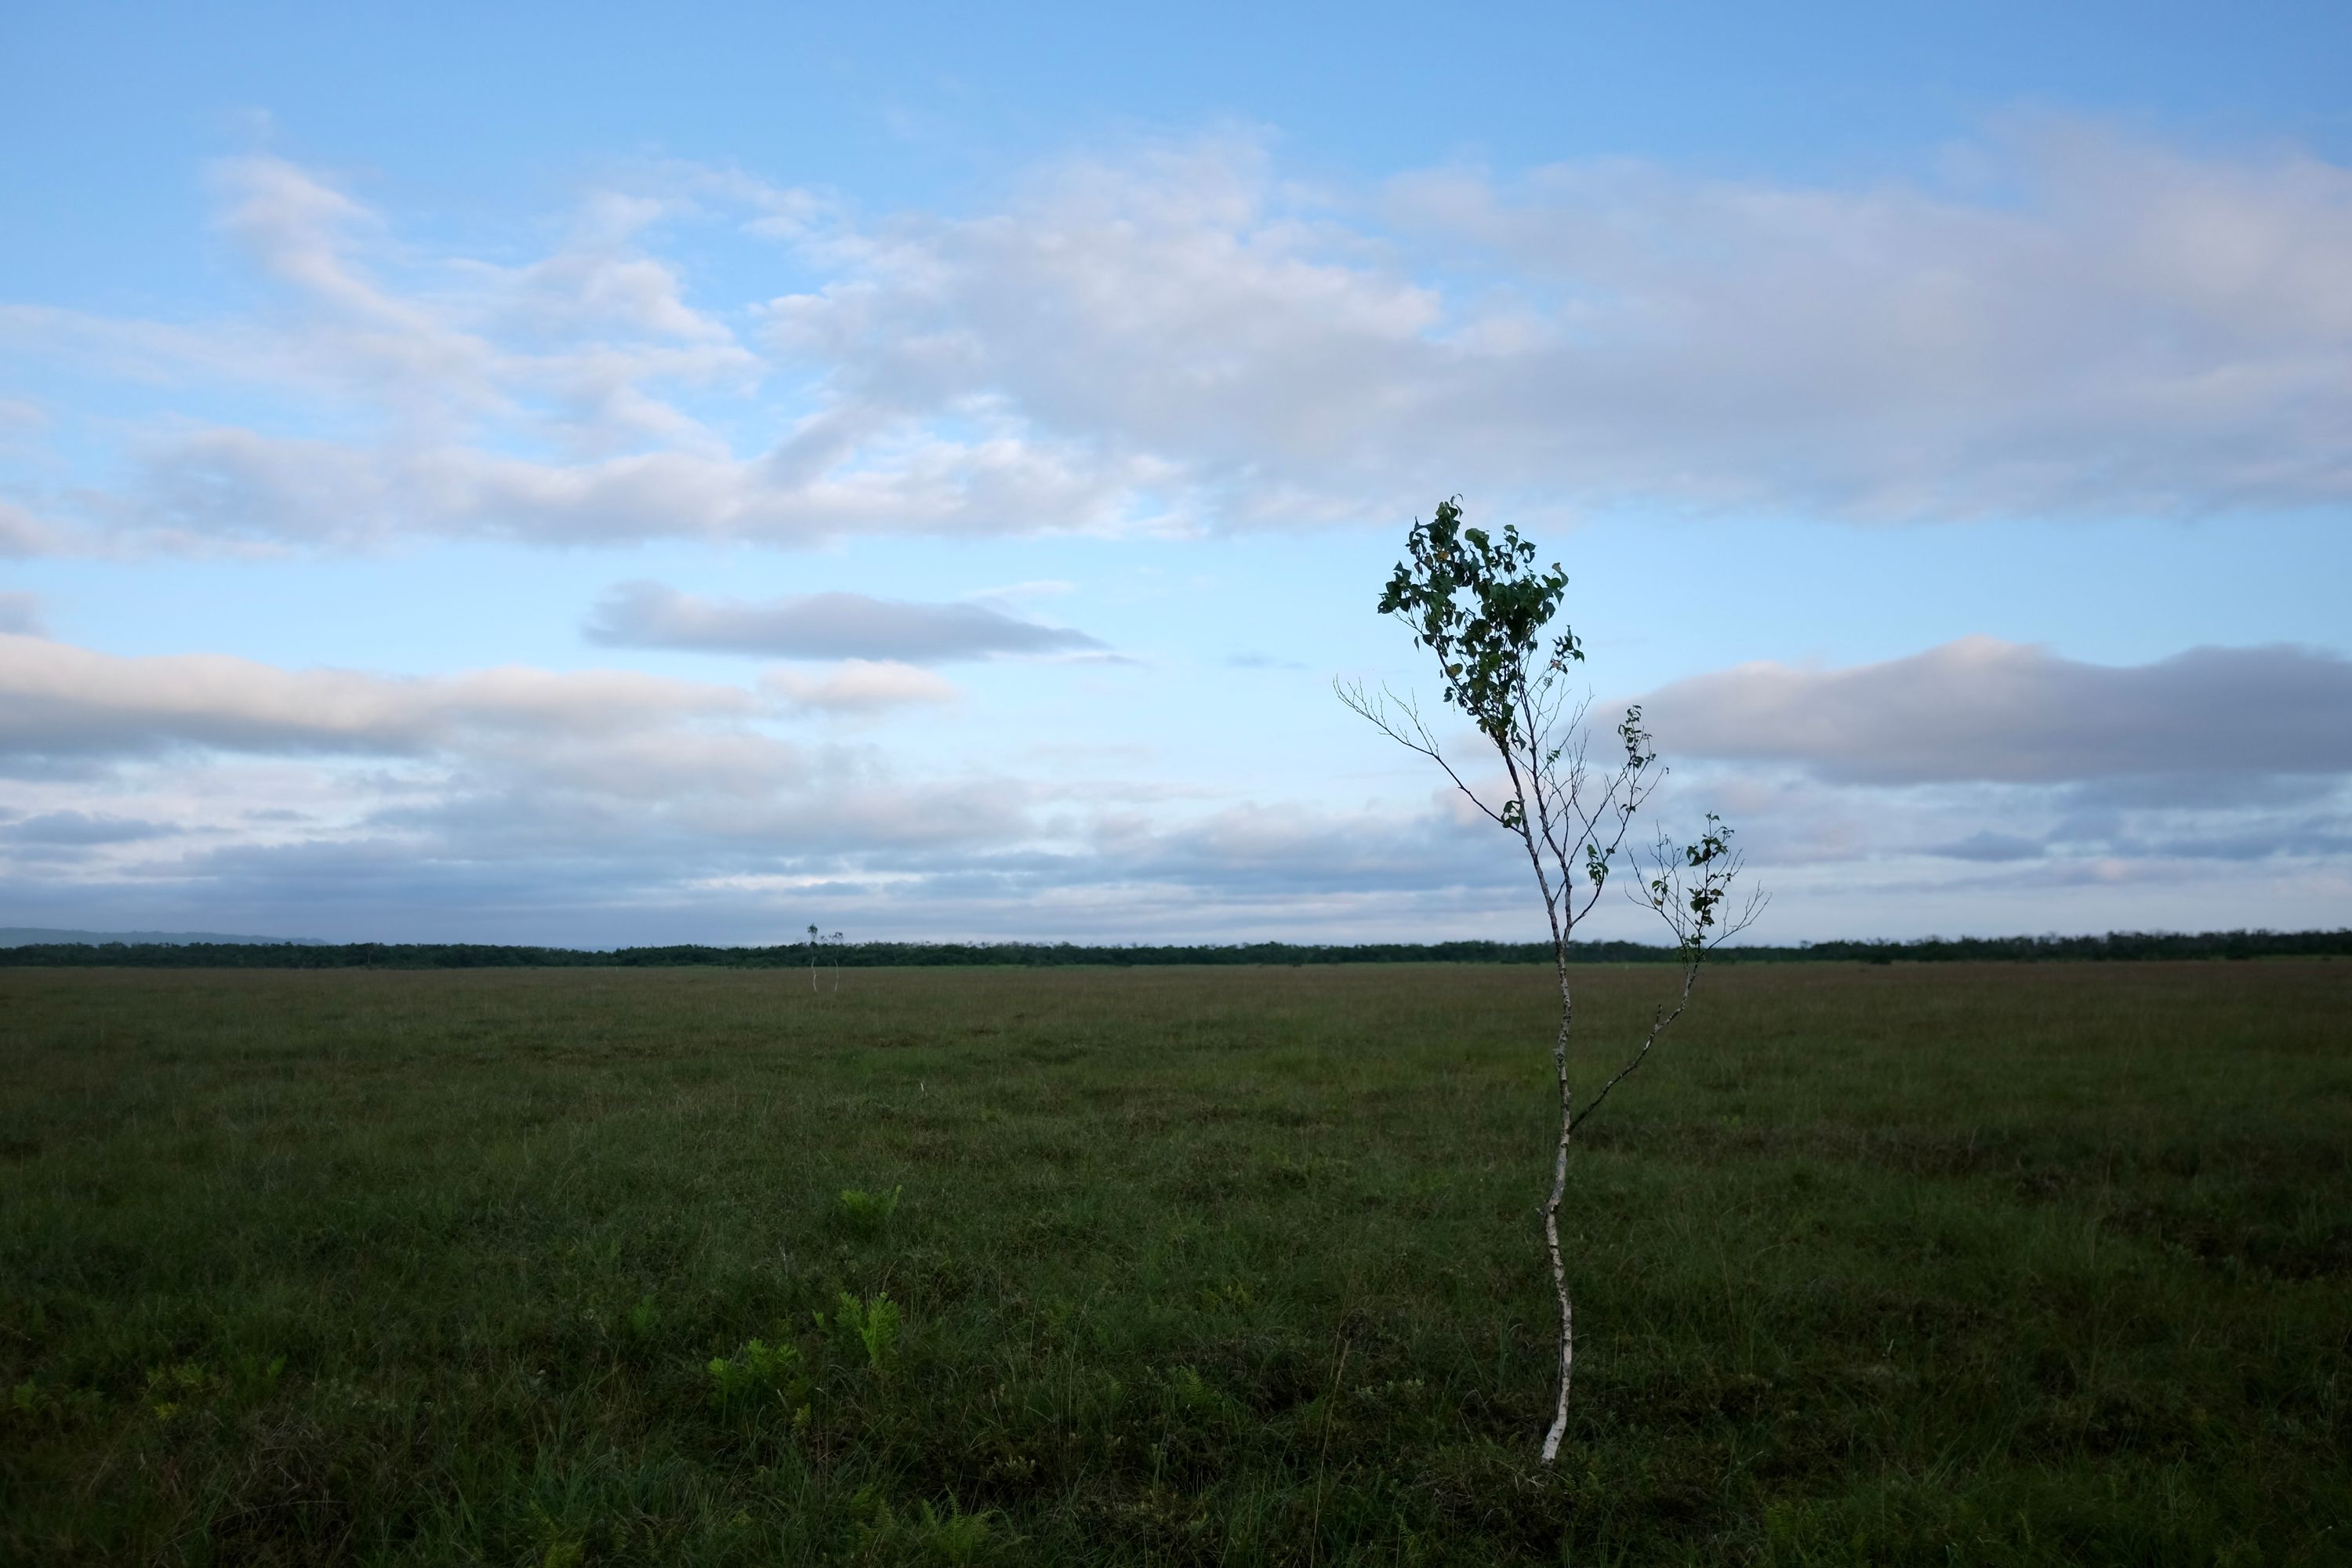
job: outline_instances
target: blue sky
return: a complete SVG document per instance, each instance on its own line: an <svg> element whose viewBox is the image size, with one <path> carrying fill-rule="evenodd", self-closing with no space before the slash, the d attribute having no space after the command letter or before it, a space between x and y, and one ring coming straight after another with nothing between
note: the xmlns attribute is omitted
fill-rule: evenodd
<svg viewBox="0 0 2352 1568"><path fill-rule="evenodd" d="M1411 519L1458 491L1476 521L1517 521L1562 561L1599 702L1645 701L1674 773L1664 825L1721 808L1775 900L1759 938L2345 923L2352 910L2352 641L2344 635L2352 417L2352 14L2320 5L2265 7L1549 7L1525 11L956 9L13 7L0 43L0 923L594 943L783 939L814 921L863 936L1195 940L1533 934L1509 846L1333 700L1333 677L1427 684L1402 632L1370 607Z"/></svg>

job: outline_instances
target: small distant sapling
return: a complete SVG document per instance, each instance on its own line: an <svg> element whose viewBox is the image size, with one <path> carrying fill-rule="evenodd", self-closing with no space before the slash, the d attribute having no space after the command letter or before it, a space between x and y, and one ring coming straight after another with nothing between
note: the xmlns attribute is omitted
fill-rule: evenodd
<svg viewBox="0 0 2352 1568"><path fill-rule="evenodd" d="M1664 777L1636 705L1614 727L1614 755L1604 767L1589 762L1588 700L1573 700L1567 683L1568 667L1585 658L1580 642L1566 626L1548 637L1569 581L1559 566L1538 570L1537 547L1507 525L1499 538L1463 524L1458 500L1447 500L1429 523L1416 522L1377 608L1405 619L1416 644L1436 658L1444 702L1466 717L1492 748L1503 776L1482 792L1456 770L1412 699L1339 682L1341 700L1398 742L1436 763L1477 810L1518 840L1529 860L1548 919L1558 981L1559 1019L1553 1047L1559 1127L1542 1223L1559 1311L1558 1396L1541 1459L1551 1464L1565 1435L1573 1362L1573 1313L1558 1231L1573 1133L1620 1082L1640 1067L1662 1033L1685 1009L1705 954L1756 920L1765 900L1753 892L1737 911L1725 901L1743 866L1728 828L1711 812L1697 841L1678 847L1661 834L1643 863L1627 845L1633 821ZM1580 1108L1571 1081L1571 940L1621 862L1642 875L1632 900L1653 910L1672 933L1680 966L1679 985L1616 1068Z"/></svg>
<svg viewBox="0 0 2352 1568"><path fill-rule="evenodd" d="M820 928L814 922L807 926L805 945L808 956L810 980L813 994L818 990L818 969L821 957L830 958L834 991L838 993L840 982L840 951L845 940L844 933L837 930L829 933L821 932Z"/></svg>

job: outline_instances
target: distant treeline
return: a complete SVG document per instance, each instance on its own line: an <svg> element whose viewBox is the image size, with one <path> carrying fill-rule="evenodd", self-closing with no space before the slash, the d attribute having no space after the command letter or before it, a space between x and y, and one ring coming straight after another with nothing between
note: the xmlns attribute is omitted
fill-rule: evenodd
<svg viewBox="0 0 2352 1568"><path fill-rule="evenodd" d="M208 967L291 969L387 968L410 969L695 965L751 968L806 966L813 955L803 944L761 947L663 946L607 951L465 943L299 945L275 943L48 943L0 949L0 966ZM1433 943L1146 945L1045 943L868 942L821 948L816 963L846 966L1283 965L1410 963L1549 963L1549 944L1465 941ZM2116 932L2102 936L1926 939L1904 942L1838 941L1791 946L1748 945L1720 950L1709 959L1715 963L2181 960L2352 956L2352 930L2299 932L2242 931L2192 934ZM1674 948L1621 942L1575 943L1579 960L1605 963L1669 963L1678 956Z"/></svg>

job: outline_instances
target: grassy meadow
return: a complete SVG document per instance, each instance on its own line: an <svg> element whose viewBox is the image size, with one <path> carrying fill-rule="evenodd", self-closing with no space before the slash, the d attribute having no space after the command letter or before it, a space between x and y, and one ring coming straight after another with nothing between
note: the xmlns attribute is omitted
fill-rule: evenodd
<svg viewBox="0 0 2352 1568"><path fill-rule="evenodd" d="M1551 1394L1550 1301L1537 1219L1549 1148L1548 973L1528 966L845 971L837 993L792 971L8 971L0 987L0 1562L23 1563L2327 1563L2352 1553L2352 961L2212 963L1722 966L1705 976L1694 1012L1586 1131L1564 1220L1580 1325L1575 1423L1556 1471L1534 1463ZM1670 978L1661 968L1589 971L1579 1036L1594 1068Z"/></svg>

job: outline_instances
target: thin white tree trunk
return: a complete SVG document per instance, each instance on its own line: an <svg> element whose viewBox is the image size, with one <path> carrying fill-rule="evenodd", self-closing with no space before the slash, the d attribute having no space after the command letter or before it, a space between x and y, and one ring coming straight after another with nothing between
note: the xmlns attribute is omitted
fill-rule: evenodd
<svg viewBox="0 0 2352 1568"><path fill-rule="evenodd" d="M1563 952L1559 958L1562 1012L1554 1051L1560 1117L1552 1182L1544 1210L1545 1238L1559 1306L1559 1348L1558 1391L1554 1418L1542 1444L1541 1459L1546 1466L1553 1463L1563 1440L1568 1422L1573 1364L1573 1316L1559 1233L1559 1212L1564 1199L1570 1145L1573 1124L1572 1096L1568 1069L1568 1048L1572 1018L1572 1002Z"/></svg>
<svg viewBox="0 0 2352 1568"><path fill-rule="evenodd" d="M1554 1056L1560 1120L1551 1186L1544 1208L1545 1238L1559 1310L1558 1391L1554 1418L1542 1446L1542 1463L1552 1464L1565 1435L1572 1377L1573 1315L1559 1236L1558 1213L1564 1199L1569 1148L1574 1122L1568 1059L1573 1009L1567 943L1573 929L1573 908L1568 904L1571 868L1564 854L1560 860L1561 885L1556 895L1544 864L1544 850L1550 847L1550 804L1545 798L1540 758L1531 758L1524 774L1507 745L1499 748L1518 808L1517 827L1545 905L1553 942L1560 1005Z"/></svg>

